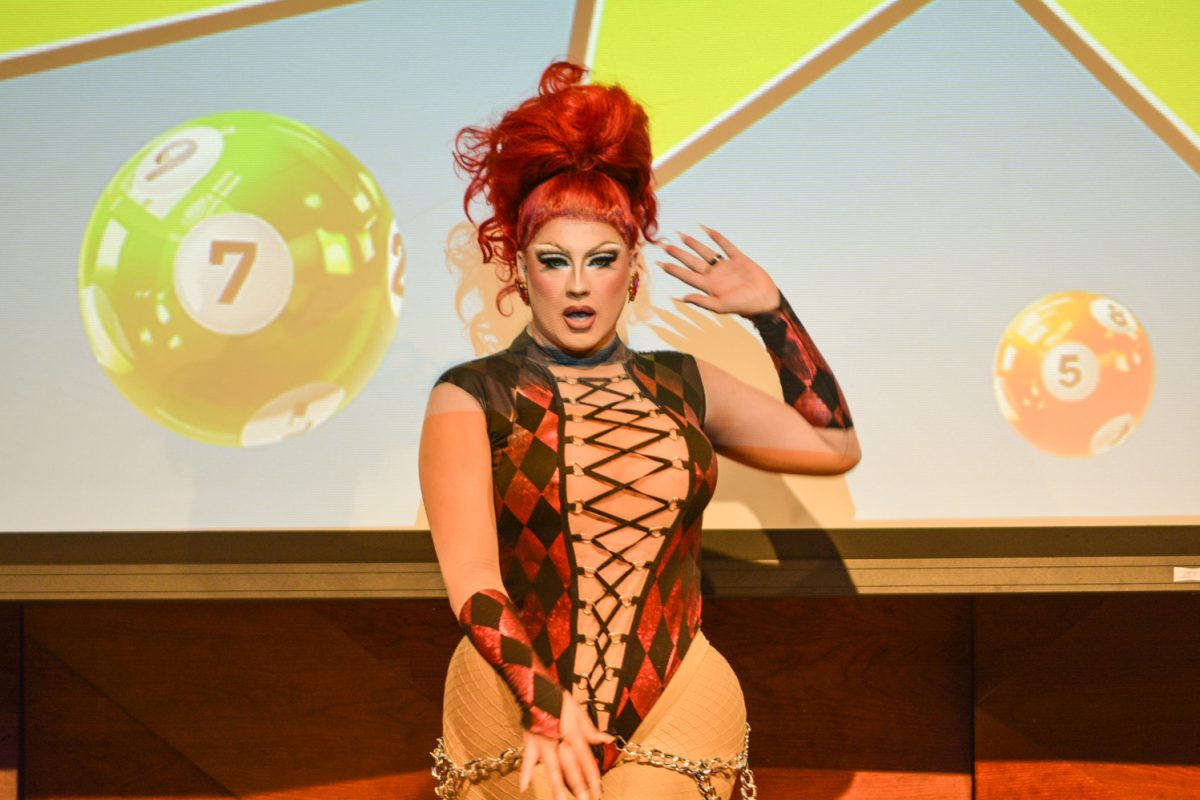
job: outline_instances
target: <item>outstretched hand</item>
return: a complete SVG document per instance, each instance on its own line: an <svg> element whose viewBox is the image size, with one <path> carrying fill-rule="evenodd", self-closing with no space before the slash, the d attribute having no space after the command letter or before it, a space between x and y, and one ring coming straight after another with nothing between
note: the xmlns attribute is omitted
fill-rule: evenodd
<svg viewBox="0 0 1200 800"><path fill-rule="evenodd" d="M569 795L579 800L597 800L602 796L599 767L590 749L590 745L614 742L612 735L598 731L590 719L576 703L567 691L564 696L560 721L560 740L524 731L524 751L519 782L522 793L531 782L536 764L541 761L554 792L555 800L567 800Z"/></svg>
<svg viewBox="0 0 1200 800"><path fill-rule="evenodd" d="M747 316L774 310L780 306L780 293L770 275L717 231L700 226L722 250L717 251L695 238L681 233L680 237L690 250L666 243L662 248L680 263L656 261L668 274L700 291L683 296L681 300L717 313L733 313Z"/></svg>

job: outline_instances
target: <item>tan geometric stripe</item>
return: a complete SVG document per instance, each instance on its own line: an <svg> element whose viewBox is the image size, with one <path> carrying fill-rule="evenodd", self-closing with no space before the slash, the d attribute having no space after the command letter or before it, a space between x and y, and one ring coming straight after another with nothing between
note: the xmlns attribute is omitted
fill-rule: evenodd
<svg viewBox="0 0 1200 800"><path fill-rule="evenodd" d="M121 29L87 37L54 43L43 48L24 50L0 60L0 80L57 68L100 58L172 43L265 23L357 2L362 0L276 0L252 5L241 5L219 11L166 19L159 24Z"/></svg>
<svg viewBox="0 0 1200 800"><path fill-rule="evenodd" d="M1019 5L1069 52L1132 112L1137 116L1196 172L1200 173L1200 144L1184 124L1176 119L1148 89L1115 65L1113 60L1098 49L1048 3L1041 0L1016 0Z"/></svg>
<svg viewBox="0 0 1200 800"><path fill-rule="evenodd" d="M758 92L747 97L741 104L672 151L657 158L655 164L656 187L661 188L695 164L879 37L931 0L896 0L847 29L845 34L811 56L801 60ZM603 0L577 0L571 35L569 54L573 61L590 65L593 27L597 6Z"/></svg>
<svg viewBox="0 0 1200 800"><path fill-rule="evenodd" d="M598 0L577 0L573 17L567 56L568 60L577 64L589 64L589 48L591 40L592 24Z"/></svg>

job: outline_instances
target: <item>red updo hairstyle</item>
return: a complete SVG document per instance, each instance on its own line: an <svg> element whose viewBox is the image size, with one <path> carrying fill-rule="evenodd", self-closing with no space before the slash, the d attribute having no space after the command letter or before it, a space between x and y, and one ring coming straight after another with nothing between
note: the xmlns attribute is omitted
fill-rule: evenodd
<svg viewBox="0 0 1200 800"><path fill-rule="evenodd" d="M541 76L538 93L504 115L493 127L465 127L456 135L454 159L459 172L470 179L464 198L464 211L471 222L471 201L482 197L494 214L478 225L477 238L485 261L499 264L506 285L496 302L514 289L516 255L544 223L553 218L566 217L606 222L618 230L628 247L634 247L642 233L647 241L654 241L657 206L652 184L652 158L646 111L619 86L580 83L587 69L563 60L550 65Z"/></svg>

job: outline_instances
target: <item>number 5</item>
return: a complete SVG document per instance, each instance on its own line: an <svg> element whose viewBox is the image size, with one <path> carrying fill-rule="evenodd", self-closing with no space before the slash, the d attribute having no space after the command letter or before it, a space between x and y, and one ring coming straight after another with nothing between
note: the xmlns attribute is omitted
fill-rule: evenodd
<svg viewBox="0 0 1200 800"><path fill-rule="evenodd" d="M1059 383L1065 387L1073 387L1078 385L1082 378L1082 370L1078 364L1079 360L1078 354L1065 354L1060 357L1059 364Z"/></svg>

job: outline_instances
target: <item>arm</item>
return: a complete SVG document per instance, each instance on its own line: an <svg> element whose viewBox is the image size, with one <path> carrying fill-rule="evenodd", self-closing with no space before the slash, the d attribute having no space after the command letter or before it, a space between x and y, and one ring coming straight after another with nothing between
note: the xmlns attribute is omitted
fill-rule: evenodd
<svg viewBox="0 0 1200 800"><path fill-rule="evenodd" d="M564 693L554 676L538 658L516 608L504 589L501 577L492 494L491 455L483 410L468 392L450 383L439 383L432 392L426 412L419 453L420 482L436 553L451 605L471 643L507 683L523 710L523 726L530 731L557 740Z"/></svg>
<svg viewBox="0 0 1200 800"><path fill-rule="evenodd" d="M737 313L751 320L762 338L778 374L784 399L782 403L713 365L697 359L705 391L707 410L704 427L718 452L757 468L780 472L819 474L835 474L847 471L860 461L861 453L846 402L827 363L769 275L721 234L704 228L723 251L719 253L693 237L681 236L691 251L670 244L663 248L679 262L659 262L666 272L700 291L686 296L682 300L717 313Z"/></svg>
<svg viewBox="0 0 1200 800"><path fill-rule="evenodd" d="M485 415L480 404L471 393L450 382L439 383L431 393L422 434L419 458L421 487L438 560L452 608L456 611L465 635L508 685L522 709L524 751L519 783L522 791L532 782L535 767L541 763L557 796L564 796L568 787L576 797L586 797L589 786L597 798L601 791L599 770L588 746L610 742L614 737L596 730L589 719L558 684L554 675L539 659L517 610L502 585L493 498L491 455Z"/></svg>
<svg viewBox="0 0 1200 800"><path fill-rule="evenodd" d="M784 398L782 402L702 359L696 359L705 389L707 411L704 428L719 453L750 466L770 471L809 474L840 474L852 468L862 456L846 403L835 377L785 299L780 296L778 309L749 316L766 345L778 375Z"/></svg>

